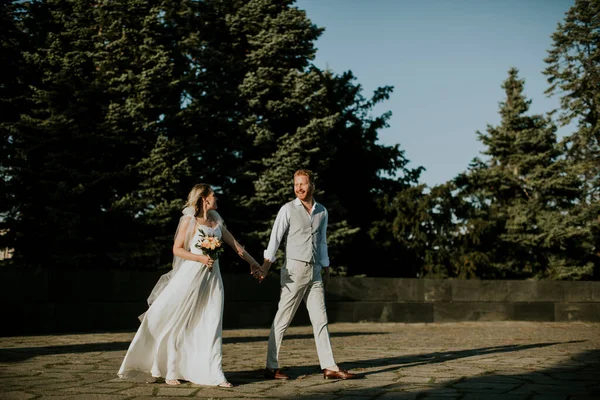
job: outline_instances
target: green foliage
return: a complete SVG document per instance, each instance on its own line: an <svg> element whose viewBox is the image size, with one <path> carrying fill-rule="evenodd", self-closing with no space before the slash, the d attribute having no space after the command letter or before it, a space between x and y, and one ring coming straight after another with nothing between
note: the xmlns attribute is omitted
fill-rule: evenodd
<svg viewBox="0 0 600 400"><path fill-rule="evenodd" d="M3 61L3 74L0 86L0 137L0 152L4 161L0 164L0 234L0 248L11 248L14 232L4 231L9 228L13 220L12 216L16 211L19 201L14 194L16 183L13 174L12 162L17 156L14 141L14 124L19 118L19 111L28 107L28 96L30 92L27 84L28 74L22 52L28 48L29 42L26 34L22 31L20 21L24 8L16 2L3 1L0 5L0 57Z"/></svg>
<svg viewBox="0 0 600 400"><path fill-rule="evenodd" d="M23 15L16 22L21 30L28 33L28 41L21 51L25 71L21 75L29 87L28 106L20 109L20 119L8 122L11 133L11 158L5 163L10 172L10 188L15 204L8 214L9 233L6 237L15 251L15 261L23 264L79 267L117 265L124 264L114 254L132 235L112 204L136 185L136 176L130 166L137 164L151 148L159 132L159 109L164 109L162 92L172 72L150 37L159 34L152 30L156 14L147 2L127 3L138 17L127 19L128 13L116 4L91 6L77 1L42 1L23 4ZM37 252L30 251L32 243L38 243Z"/></svg>
<svg viewBox="0 0 600 400"><path fill-rule="evenodd" d="M127 268L155 268L168 264L173 231L185 195L194 182L211 182L220 193L220 206L231 230L255 254L266 245L270 225L280 206L292 196L291 176L297 168L311 168L318 174L318 199L330 209L331 222L328 234L339 273L353 260L346 250L366 232L358 226L373 222L375 216L363 210L375 205L374 198L361 205L344 196L340 175L353 168L361 182L356 189L367 194L416 180L394 178L407 162L397 146L390 148L376 144L378 131L390 115L372 118L368 114L375 104L388 98L391 88L380 88L369 101L364 99L350 72L338 76L310 65L315 53L314 42L322 32L290 1L261 0L241 1L169 2L125 0L90 5L75 1L42 0L8 7L2 50L15 55L11 69L15 83L4 100L22 113L20 118L3 120L4 132L13 132L2 141L11 157L3 166L4 183L15 198L3 211L10 234L3 237L21 263L61 266L121 266ZM31 242L44 243L39 253L26 251ZM363 160L364 168L355 168L357 157Z"/></svg>
<svg viewBox="0 0 600 400"><path fill-rule="evenodd" d="M165 250L173 243L174 222L180 217L184 202L180 197L180 193L184 193L189 186L191 171L184 150L172 140L160 135L148 157L144 158L131 168L133 173L138 177L139 187L114 202L114 208L124 214L121 223L122 227L129 226L130 235L112 256L116 262L126 265L131 264L151 268L170 265L172 258Z"/></svg>
<svg viewBox="0 0 600 400"><path fill-rule="evenodd" d="M21 105L18 118L2 121L10 133L10 156L5 165L9 172L10 192L13 198L13 205L7 215L8 241L15 250L15 260L24 264L85 265L95 258L86 251L96 246L103 247L99 243L105 232L102 228L94 233L85 229L103 227L101 205L108 206L107 196L100 193L108 182L102 174L108 164L102 158L106 147L97 128L101 122L100 111L94 100L102 94L94 84L94 70L91 58L93 28L91 28L92 10L86 5L75 2L49 2L22 3L23 10L20 16L13 20L21 32L27 33L27 39L22 44L20 77L29 90L25 91L27 98ZM19 101L19 97L11 93L8 101ZM82 250L82 254L73 254L71 249L76 247Z"/></svg>
<svg viewBox="0 0 600 400"><path fill-rule="evenodd" d="M206 182L218 189L219 209L232 233L259 260L279 208L293 197L292 172L303 167L316 172L316 199L329 209L328 239L334 274L419 277L587 279L598 276L600 239L599 68L599 2L577 0L553 36L554 43L547 59L548 94L561 93L560 124L577 123L577 130L558 145L551 115L528 115L530 103L523 95L524 83L513 68L503 86L506 96L500 107L501 123L477 134L485 146L484 159L475 158L467 171L445 184L430 188L418 182L422 167L412 168L399 145L387 146L378 143L378 132L387 126L391 112L373 116L373 108L390 97L394 89L385 85L366 97L351 70L339 74L314 67L315 42L322 32L291 0L216 0L194 1L120 0L90 4L72 0L38 0L30 2L3 2L0 29L4 76L0 89L0 151L5 155L0 166L0 246L14 248L15 264L60 267L164 268L170 264L173 235L186 196L193 183ZM247 271L232 251L221 255L224 272Z"/></svg>
<svg viewBox="0 0 600 400"><path fill-rule="evenodd" d="M488 156L487 161L475 160L468 172L456 178L457 197L467 205L457 215L458 236L467 240L463 243L458 271L463 266L477 276L493 278L559 277L563 278L589 276L590 268L580 244L589 242L591 231L583 228L575 204L582 187L574 175L570 173L556 143L555 127L549 118L539 115L527 116L530 103L524 96L524 81L517 78L518 71L513 68L503 86L506 93L506 100L500 104L501 124L497 127L488 126L487 133L479 133L480 140L487 146L484 154Z"/></svg>
<svg viewBox="0 0 600 400"><path fill-rule="evenodd" d="M564 22L560 23L552 36L553 44L545 60L547 67L544 72L550 85L547 91L549 95L554 94L560 96L561 108L558 113L558 120L561 125L576 124L576 130L562 140L569 171L578 176L584 186L576 206L576 212L583 217L579 220L583 229L592 231L593 239L585 244L588 264L593 266L596 279L600 277L600 226L598 218L600 214L600 31L600 2L593 0L577 0L566 14Z"/></svg>

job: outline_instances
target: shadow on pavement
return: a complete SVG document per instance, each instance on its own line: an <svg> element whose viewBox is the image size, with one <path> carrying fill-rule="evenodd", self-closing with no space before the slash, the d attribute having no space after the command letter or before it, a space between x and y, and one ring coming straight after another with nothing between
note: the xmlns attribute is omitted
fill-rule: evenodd
<svg viewBox="0 0 600 400"><path fill-rule="evenodd" d="M129 347L130 341L123 341L119 342L77 344L50 346L36 347L0 348L0 362L20 362L36 356L46 355L69 354L96 352L126 351ZM223 344L249 343L256 342L268 342L268 334L264 336L236 337L229 337L223 338ZM361 335L375 335L384 334L384 332L340 332L329 334L333 337L343 337ZM313 339L313 334L292 334L286 336L286 340L295 339Z"/></svg>
<svg viewBox="0 0 600 400"><path fill-rule="evenodd" d="M540 348L563 344L568 344L585 342L585 340L576 340L564 342L553 342L518 345L510 345L487 347L455 351L441 352L436 352L427 354L400 356L366 360L361 360L345 364L345 368L351 369L354 368L376 367L389 366L388 368L381 369L377 371L365 373L365 375L397 370L401 368L416 366L426 364L435 364L453 360L476 356L488 355L525 350L535 348Z"/></svg>
<svg viewBox="0 0 600 400"><path fill-rule="evenodd" d="M11 348L4 348L0 349L0 362L20 362L36 356L49 355L97 352L124 351L128 349L130 342L125 342L94 343L86 344L78 344L37 347Z"/></svg>
<svg viewBox="0 0 600 400"><path fill-rule="evenodd" d="M400 382L379 386L360 387L360 380L351 388L341 385L338 391L328 389L326 394L317 392L300 394L296 394L292 397L281 397L281 399L313 399L323 395L341 395L351 398L374 398L385 393L385 398L403 400L418 400L431 398L440 399L482 399L515 400L543 399L582 400L600 399L600 350L588 350L571 357L577 362L573 364L557 364L549 368L533 369L529 373L509 374L505 370L499 373L491 370L479 376L464 377L436 384L433 377L426 383ZM494 348L484 348L460 352L424 354L420 356L402 357L360 361L356 364L375 366L397 362L396 369L421 363L432 364L446 360L477 355L494 354ZM515 347L513 351L540 346L530 345L531 346L502 346L496 350L500 352L510 351L508 347ZM288 372L293 373L292 379L300 372L309 372L300 368L291 368ZM389 368L369 373L374 375L393 369ZM541 346L551 345L561 343L548 343ZM310 368L310 373L314 374L314 368ZM333 381L334 385L340 381ZM573 343L578 341L564 342Z"/></svg>
<svg viewBox="0 0 600 400"><path fill-rule="evenodd" d="M223 344L248 343L256 342L260 342L264 341L266 343L268 340L269 333L267 332L265 336L261 336L227 337L223 338ZM358 336L377 335L388 334L388 332L330 332L330 337L343 337ZM309 334L285 334L285 340L293 340L310 339L314 339L313 333Z"/></svg>
<svg viewBox="0 0 600 400"><path fill-rule="evenodd" d="M352 372L360 371L366 368L375 368L382 367L384 368L368 372L358 372L364 378L369 376L392 371L397 371L404 368L428 364L438 364L453 360L466 358L475 356L490 355L509 352L515 352L535 348L540 348L563 344L569 344L585 342L585 340L575 340L563 342L551 342L521 345L510 345L487 347L455 351L441 352L422 354L380 358L340 363L341 368L350 370ZM321 374L320 368L317 364L310 366L303 366L284 368L283 371L287 373L291 379L296 379L310 375ZM254 382L258 380L263 380L262 374L262 370L234 372L229 373L233 379L238 379L245 383Z"/></svg>

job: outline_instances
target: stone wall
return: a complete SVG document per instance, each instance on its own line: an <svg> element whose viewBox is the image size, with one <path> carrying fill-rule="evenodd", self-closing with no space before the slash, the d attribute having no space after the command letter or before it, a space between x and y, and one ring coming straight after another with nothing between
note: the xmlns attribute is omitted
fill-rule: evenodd
<svg viewBox="0 0 600 400"><path fill-rule="evenodd" d="M513 320L540 321L600 321L600 282L523 281L489 280L456 280L361 278L346 278L334 282L328 289L330 318L348 321L430 322Z"/></svg>
<svg viewBox="0 0 600 400"><path fill-rule="evenodd" d="M330 322L355 322L368 321L391 322L432 322L514 320L541 321L600 321L600 282L444 280L387 278L332 278L326 292L327 309ZM98 331L133 330L138 326L137 316L146 310L145 299L161 273L156 272L87 270L34 270L14 268L0 268L0 292L5 304L0 335ZM224 275L225 297L224 328L269 327L276 311L279 294L279 277L274 275L260 284L248 275ZM305 307L301 306L292 324L297 325L310 324Z"/></svg>

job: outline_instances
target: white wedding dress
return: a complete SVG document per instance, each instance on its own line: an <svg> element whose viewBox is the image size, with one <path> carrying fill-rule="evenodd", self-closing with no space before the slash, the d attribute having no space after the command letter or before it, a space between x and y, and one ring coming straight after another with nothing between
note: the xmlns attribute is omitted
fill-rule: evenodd
<svg viewBox="0 0 600 400"><path fill-rule="evenodd" d="M212 270L198 262L180 259L182 261L169 277L168 281L152 301L147 311L143 316L141 324L130 345L118 373L119 377L129 380L145 382L153 382L158 377L184 380L203 385L218 385L226 381L222 368L222 324L224 295L223 284L218 261L214 262ZM185 249L196 254L203 253L193 245L199 240L198 226L194 218L189 218L190 224L194 224L194 232L186 242ZM213 228L201 224L202 229L221 239L222 233L220 224Z"/></svg>

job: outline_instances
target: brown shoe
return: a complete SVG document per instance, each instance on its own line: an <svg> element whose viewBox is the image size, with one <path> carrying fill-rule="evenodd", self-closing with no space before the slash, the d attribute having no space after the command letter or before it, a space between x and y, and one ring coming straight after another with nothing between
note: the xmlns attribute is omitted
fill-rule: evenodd
<svg viewBox="0 0 600 400"><path fill-rule="evenodd" d="M335 371L327 369L323 369L324 377L324 379L354 379L358 377L357 375L341 369L339 371Z"/></svg>
<svg viewBox="0 0 600 400"><path fill-rule="evenodd" d="M264 373L264 377L267 379L285 380L289 380L289 376L280 371L279 369L273 370L266 368Z"/></svg>

